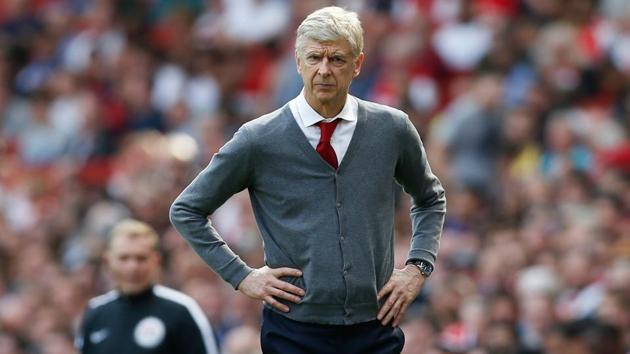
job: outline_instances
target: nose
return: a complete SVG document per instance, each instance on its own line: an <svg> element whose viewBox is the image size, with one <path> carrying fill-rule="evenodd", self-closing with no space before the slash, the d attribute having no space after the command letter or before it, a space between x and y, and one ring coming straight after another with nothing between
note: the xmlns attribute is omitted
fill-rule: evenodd
<svg viewBox="0 0 630 354"><path fill-rule="evenodd" d="M142 261L137 259L132 259L134 258L127 260L126 264L125 262L126 270L129 272L135 272L142 267Z"/></svg>
<svg viewBox="0 0 630 354"><path fill-rule="evenodd" d="M320 62L318 66L318 73L323 76L326 76L330 74L330 71L328 58L324 57Z"/></svg>

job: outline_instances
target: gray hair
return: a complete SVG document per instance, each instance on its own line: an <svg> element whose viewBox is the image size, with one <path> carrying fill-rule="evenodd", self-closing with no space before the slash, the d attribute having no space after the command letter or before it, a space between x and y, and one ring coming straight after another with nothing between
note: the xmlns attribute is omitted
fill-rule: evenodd
<svg viewBox="0 0 630 354"><path fill-rule="evenodd" d="M360 21L356 12L349 11L340 7L330 6L317 10L309 15L300 25L297 30L297 35L295 43L295 49L297 56L303 52L305 44L305 40L308 39L320 42L334 41L340 38L347 40L350 45L352 53L355 58L359 56L363 49L363 30Z"/></svg>

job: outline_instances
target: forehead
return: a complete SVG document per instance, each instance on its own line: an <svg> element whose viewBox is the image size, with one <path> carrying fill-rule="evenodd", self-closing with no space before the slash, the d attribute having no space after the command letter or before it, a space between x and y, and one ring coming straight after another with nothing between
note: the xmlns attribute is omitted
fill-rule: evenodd
<svg viewBox="0 0 630 354"><path fill-rule="evenodd" d="M351 54L351 50L350 45L347 40L340 38L333 41L323 41L321 42L310 39L305 40L304 51L306 53L313 52L317 52L329 54L335 53L347 55Z"/></svg>
<svg viewBox="0 0 630 354"><path fill-rule="evenodd" d="M119 235L112 239L109 249L109 252L115 255L128 254L145 254L152 253L155 249L155 241L151 237L145 236L135 236Z"/></svg>

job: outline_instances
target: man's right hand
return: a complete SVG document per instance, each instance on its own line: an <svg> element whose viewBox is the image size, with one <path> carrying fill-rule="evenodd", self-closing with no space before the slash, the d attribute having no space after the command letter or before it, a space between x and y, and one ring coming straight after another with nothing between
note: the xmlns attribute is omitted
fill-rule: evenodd
<svg viewBox="0 0 630 354"><path fill-rule="evenodd" d="M287 282L278 279L285 276L296 277L303 276L300 270L286 267L273 269L265 266L251 272L239 285L238 288L242 293L254 299L262 300L273 307L283 312L289 312L289 307L275 299L283 299L297 304L305 294L304 290Z"/></svg>

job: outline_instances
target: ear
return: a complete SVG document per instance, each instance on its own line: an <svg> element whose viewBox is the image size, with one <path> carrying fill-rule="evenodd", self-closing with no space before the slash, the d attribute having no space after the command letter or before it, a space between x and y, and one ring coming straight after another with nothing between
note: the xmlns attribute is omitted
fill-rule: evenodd
<svg viewBox="0 0 630 354"><path fill-rule="evenodd" d="M296 62L297 71L301 76L301 64L302 64L300 56L296 53L295 53L294 57Z"/></svg>
<svg viewBox="0 0 630 354"><path fill-rule="evenodd" d="M362 63L364 59L364 54L362 51L355 60L354 63L354 72L353 77L357 77L359 74L361 70Z"/></svg>

